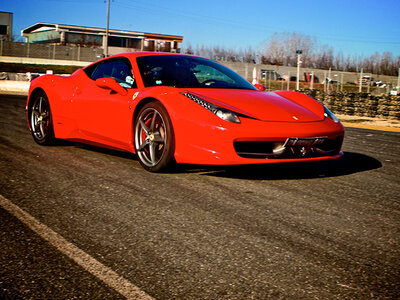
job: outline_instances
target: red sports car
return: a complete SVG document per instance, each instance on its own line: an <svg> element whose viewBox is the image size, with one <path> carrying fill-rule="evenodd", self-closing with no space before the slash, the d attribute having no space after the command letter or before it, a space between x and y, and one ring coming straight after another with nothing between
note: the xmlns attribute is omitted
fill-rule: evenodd
<svg viewBox="0 0 400 300"><path fill-rule="evenodd" d="M258 90L246 80L228 68L216 62L200 57L168 53L150 53L138 52L116 55L100 60L68 76L45 75L33 80L30 87L27 105L28 124L34 139L39 145L48 145L59 139L78 141L128 151L136 154L139 161L146 170L156 172L164 170L176 163L215 165L259 164L333 159L342 156L341 148L345 131L337 118L325 107L315 100L301 93L288 91L264 92Z"/></svg>

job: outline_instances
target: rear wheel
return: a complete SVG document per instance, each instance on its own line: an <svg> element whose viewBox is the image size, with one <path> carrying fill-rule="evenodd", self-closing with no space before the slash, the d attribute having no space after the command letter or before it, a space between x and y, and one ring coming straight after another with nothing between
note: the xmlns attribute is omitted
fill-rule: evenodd
<svg viewBox="0 0 400 300"><path fill-rule="evenodd" d="M174 153L175 147L174 134L171 121L167 112L163 105L158 102L150 102L141 109L135 123L135 150L140 163L147 170L153 172L159 172L164 171L174 164Z"/></svg>
<svg viewBox="0 0 400 300"><path fill-rule="evenodd" d="M55 142L52 119L50 107L48 99L45 93L41 91L41 93L36 94L30 103L28 108L29 114L29 118L31 130L32 135L35 142L41 145L49 145Z"/></svg>

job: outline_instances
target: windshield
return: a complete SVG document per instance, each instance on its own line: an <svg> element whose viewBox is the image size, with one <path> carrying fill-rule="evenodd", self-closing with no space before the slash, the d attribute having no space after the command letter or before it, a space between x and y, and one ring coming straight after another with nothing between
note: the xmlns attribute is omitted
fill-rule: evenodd
<svg viewBox="0 0 400 300"><path fill-rule="evenodd" d="M188 56L168 55L157 55L151 56L138 57L137 62L145 87L160 86L170 86L182 88L205 88L248 89L256 89L253 85L239 75L228 68L211 60L195 57Z"/></svg>

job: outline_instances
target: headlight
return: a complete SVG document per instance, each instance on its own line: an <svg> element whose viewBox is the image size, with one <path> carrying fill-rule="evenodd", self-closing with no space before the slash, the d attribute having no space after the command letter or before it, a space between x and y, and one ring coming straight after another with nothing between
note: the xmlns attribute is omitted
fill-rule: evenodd
<svg viewBox="0 0 400 300"><path fill-rule="evenodd" d="M325 112L324 114L325 118L329 117L330 118L336 123L337 123L341 122L339 120L328 108L324 107L325 108Z"/></svg>
<svg viewBox="0 0 400 300"><path fill-rule="evenodd" d="M220 118L226 121L234 123L240 123L240 119L238 117L234 112L224 108L220 107L209 102L193 94L186 92L185 92L181 94L183 95L200 105L208 110L213 113Z"/></svg>

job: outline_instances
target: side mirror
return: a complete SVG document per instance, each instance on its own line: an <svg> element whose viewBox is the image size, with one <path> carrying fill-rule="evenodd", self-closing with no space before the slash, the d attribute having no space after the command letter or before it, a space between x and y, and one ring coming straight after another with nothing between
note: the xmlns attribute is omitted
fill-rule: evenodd
<svg viewBox="0 0 400 300"><path fill-rule="evenodd" d="M266 89L264 86L258 83L254 84L254 86L260 91L265 91Z"/></svg>
<svg viewBox="0 0 400 300"><path fill-rule="evenodd" d="M96 79L96 85L101 88L108 89L117 93L123 96L124 96L127 94L127 90L120 85L115 79L107 77L103 77L105 78L100 78Z"/></svg>

